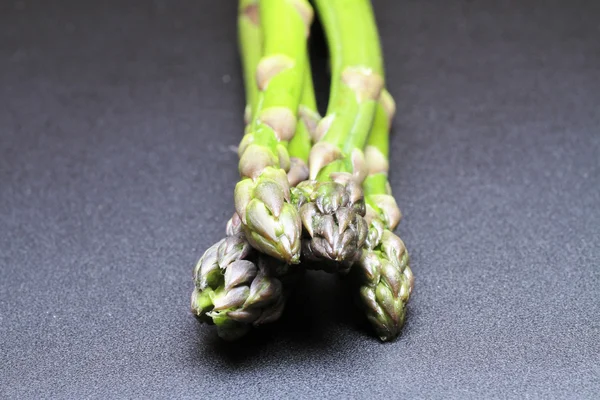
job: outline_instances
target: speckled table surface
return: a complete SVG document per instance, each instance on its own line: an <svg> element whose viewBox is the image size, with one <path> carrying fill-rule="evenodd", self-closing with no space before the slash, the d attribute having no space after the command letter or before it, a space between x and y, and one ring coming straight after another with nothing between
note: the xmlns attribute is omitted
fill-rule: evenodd
<svg viewBox="0 0 600 400"><path fill-rule="evenodd" d="M231 193L237 176L235 147L242 131L243 89L236 45L235 1L101 1L0 1L0 385L1 398L494 398L599 398L600 392L600 97L599 2L578 0L374 1L384 48L389 89L397 99L399 111L394 123L391 183L405 217L398 230L411 252L416 288L403 335L395 343L379 344L350 304L350 295L333 276L312 272L292 300L282 321L239 343L224 345L211 328L199 325L188 310L192 266L205 248L220 237L233 206ZM312 43L321 107L325 100L327 77L323 44Z"/></svg>

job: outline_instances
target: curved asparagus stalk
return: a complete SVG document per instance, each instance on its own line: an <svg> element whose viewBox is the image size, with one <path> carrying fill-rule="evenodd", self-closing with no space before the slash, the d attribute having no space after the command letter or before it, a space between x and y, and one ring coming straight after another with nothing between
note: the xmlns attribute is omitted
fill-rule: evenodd
<svg viewBox="0 0 600 400"><path fill-rule="evenodd" d="M374 116L376 103L383 85L381 52L378 35L369 0L316 0L316 6L324 27L328 42L332 64L332 81L327 115L320 122L316 130L314 139L318 141L311 150L309 159L311 180L300 184L293 192L294 201L298 206L308 236L303 242L302 255L310 260L321 261L324 269L342 271L349 269L360 256L360 250L366 237L367 226L363 218L365 210L361 184L366 174L362 149L365 144Z"/></svg>
<svg viewBox="0 0 600 400"><path fill-rule="evenodd" d="M395 108L393 99L385 89L381 95L373 125L366 149L366 161L369 173L363 184L367 208L366 218L369 223L369 231L360 260L351 272L358 281L360 287L358 291L359 299L368 319L382 341L392 340L400 333L405 317L405 311L413 286L414 279L409 264L409 255L402 240L392 232L400 221L401 213L392 195L388 179L388 145L389 129Z"/></svg>
<svg viewBox="0 0 600 400"><path fill-rule="evenodd" d="M283 262L260 253L251 247L243 234L239 217L235 214L227 225L227 237L218 242L206 251L194 269L193 277L195 285L191 300L191 311L203 322L216 325L219 336L226 340L236 340L246 334L251 328L275 321L281 316L288 296L303 271Z"/></svg>
<svg viewBox="0 0 600 400"><path fill-rule="evenodd" d="M296 114L300 99L306 61L306 32L312 18L312 9L306 0L283 1L277 0L260 0L257 14L255 1L241 0L240 5L240 35L244 36L247 30L261 30L264 43L263 55L256 68L256 78L258 89L256 108L239 147L239 170L241 178L235 189L235 208L241 219L246 237L252 246L264 253L289 263L299 263L301 222L297 209L290 202L290 191L286 173L290 167L290 160L286 144L293 136L296 126ZM260 18L260 27L256 22L256 15Z"/></svg>

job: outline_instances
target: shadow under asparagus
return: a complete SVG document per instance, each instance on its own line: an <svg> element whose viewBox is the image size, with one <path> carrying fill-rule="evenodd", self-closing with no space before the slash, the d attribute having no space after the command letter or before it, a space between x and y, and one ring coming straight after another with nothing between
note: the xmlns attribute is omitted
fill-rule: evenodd
<svg viewBox="0 0 600 400"><path fill-rule="evenodd" d="M287 346L298 346L299 351L311 353L322 352L329 354L344 350L346 343L340 339L343 332L355 332L367 339L374 340L370 327L363 314L354 306L351 287L337 276L317 271L308 271L288 300L284 313L278 321L253 329L245 336L234 342L225 341L219 338L215 328L204 324L196 324L198 340L194 342L195 352L222 360L227 365L262 355L268 347Z"/></svg>

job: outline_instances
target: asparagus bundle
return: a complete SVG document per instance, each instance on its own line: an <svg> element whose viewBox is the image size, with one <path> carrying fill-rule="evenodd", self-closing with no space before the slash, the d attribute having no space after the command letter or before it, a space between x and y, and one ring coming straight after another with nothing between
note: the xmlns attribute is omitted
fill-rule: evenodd
<svg viewBox="0 0 600 400"><path fill-rule="evenodd" d="M369 0L315 0L330 50L332 73L329 101L325 117L321 119L317 111L307 46L313 10L306 0L240 0L238 17L239 39L246 94L245 133L238 150L240 179L234 191L235 213L227 224L226 237L209 248L197 264L193 274L195 286L192 296L192 311L201 321L216 325L219 336L227 340L238 339L253 327L277 320L283 312L286 300L307 266L351 276L356 296L381 341L391 340L399 334L404 321L406 305L413 286L413 278L404 244L393 232L401 216L387 180L389 128L395 109L394 100L384 88L383 64L377 29Z"/></svg>
<svg viewBox="0 0 600 400"><path fill-rule="evenodd" d="M367 225L364 220L365 208L361 184L366 174L363 150L375 113L375 106L383 85L381 56L378 35L369 1L316 0L316 5L329 43L332 71L330 98L326 115L318 125L315 137L318 141L310 152L310 181L303 182L293 191L295 203L299 208L307 238L303 242L303 256L310 260L322 262L323 270L346 272L360 256L360 250L367 236Z"/></svg>

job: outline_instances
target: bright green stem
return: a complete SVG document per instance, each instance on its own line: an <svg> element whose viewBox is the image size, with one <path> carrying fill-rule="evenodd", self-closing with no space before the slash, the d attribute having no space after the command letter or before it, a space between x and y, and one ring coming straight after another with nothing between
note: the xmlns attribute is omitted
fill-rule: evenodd
<svg viewBox="0 0 600 400"><path fill-rule="evenodd" d="M312 111L317 112L317 106L315 94L314 85L310 63L307 55L307 60L306 64L304 82L301 100L301 105L306 107Z"/></svg>
<svg viewBox="0 0 600 400"><path fill-rule="evenodd" d="M388 180L387 175L383 173L377 173L366 177L363 183L363 189L365 197L368 203L370 203L369 200L370 196L374 195L383 194L387 194Z"/></svg>
<svg viewBox="0 0 600 400"><path fill-rule="evenodd" d="M375 117L373 123L368 139L367 146L371 146L378 150L387 161L389 154L389 146L390 118L385 109L381 100L377 104ZM366 200L370 205L374 205L369 199L371 195L388 194L388 180L387 171L368 175L363 183L363 189Z"/></svg>
<svg viewBox="0 0 600 400"><path fill-rule="evenodd" d="M363 183L363 190L368 208L366 213L370 215L371 225L376 216L387 230L394 230L401 218L401 213L395 200L392 195L391 187L388 180L389 164L388 160L390 127L391 121L395 112L395 104L393 98L387 91L383 89L378 103L376 115L365 151L365 158L368 174Z"/></svg>
<svg viewBox="0 0 600 400"><path fill-rule="evenodd" d="M349 157L345 157L345 158L331 162L321 169L317 177L317 181L327 181L331 180L331 174L334 173L344 172L348 173L352 173L354 168Z"/></svg>
<svg viewBox="0 0 600 400"><path fill-rule="evenodd" d="M298 263L300 255L301 220L297 209L290 203L289 182L287 173L292 166L287 147L296 130L298 108L302 89L306 59L306 44L307 26L312 18L312 9L306 0L258 0L258 13L253 13L259 16L263 53L256 67L255 79L258 92L255 110L252 114L252 121L246 125L245 134L238 148L239 160L238 168L241 179L236 185L234 193L235 208L242 221L244 233L251 246L271 256L290 263Z"/></svg>
<svg viewBox="0 0 600 400"><path fill-rule="evenodd" d="M240 0L238 14L238 41L241 55L245 88L247 110L248 118L255 114L258 97L258 87L256 81L256 72L257 66L262 54L261 43L261 32L259 22L258 0Z"/></svg>
<svg viewBox="0 0 600 400"><path fill-rule="evenodd" d="M260 21L263 40L263 57L282 56L290 60L290 66L273 75L268 82L268 90L264 90L259 96L258 103L259 114L255 116L255 125L260 119L260 111L273 107L284 107L296 113L298 108L303 87L304 69L307 57L306 50L306 26L299 11L295 6L293 1L273 0L260 0Z"/></svg>
<svg viewBox="0 0 600 400"><path fill-rule="evenodd" d="M376 112L368 139L367 144L368 146L372 146L378 149L386 159L389 158L389 144L390 122L390 117L386 111L383 104L383 100L377 102ZM381 97L386 96L390 99L389 101L393 102L390 95L384 90Z"/></svg>
<svg viewBox="0 0 600 400"><path fill-rule="evenodd" d="M257 67L262 55L262 33L260 25L258 0L241 0L239 8L239 40L242 59L247 106L246 115L247 122L250 122L256 113L257 102L259 93L256 77ZM295 134L288 147L289 155L307 163L311 145L311 137L309 129L304 120L300 117L298 121ZM304 109L313 114L317 114L317 109L310 65L307 60L304 81L300 102L299 110Z"/></svg>
<svg viewBox="0 0 600 400"><path fill-rule="evenodd" d="M373 120L378 95L372 96L358 93L357 89L349 86L344 82L343 74L351 70L360 71L380 76L384 75L380 43L376 23L369 0L315 0L319 16L323 24L329 45L332 68L332 75L330 93L330 99L326 116L333 116L333 121L322 140L337 145L343 152L348 152L355 148L363 149ZM367 93L372 90L366 88Z"/></svg>
<svg viewBox="0 0 600 400"><path fill-rule="evenodd" d="M288 149L290 157L294 157L300 159L306 163L307 162L311 147L311 135L308 126L301 115L298 120L297 127L294 136L289 143ZM305 75L302 94L299 108L300 112L305 112L317 115L317 108L314 90L314 87L311 70L309 61L307 64L307 68L305 68Z"/></svg>

